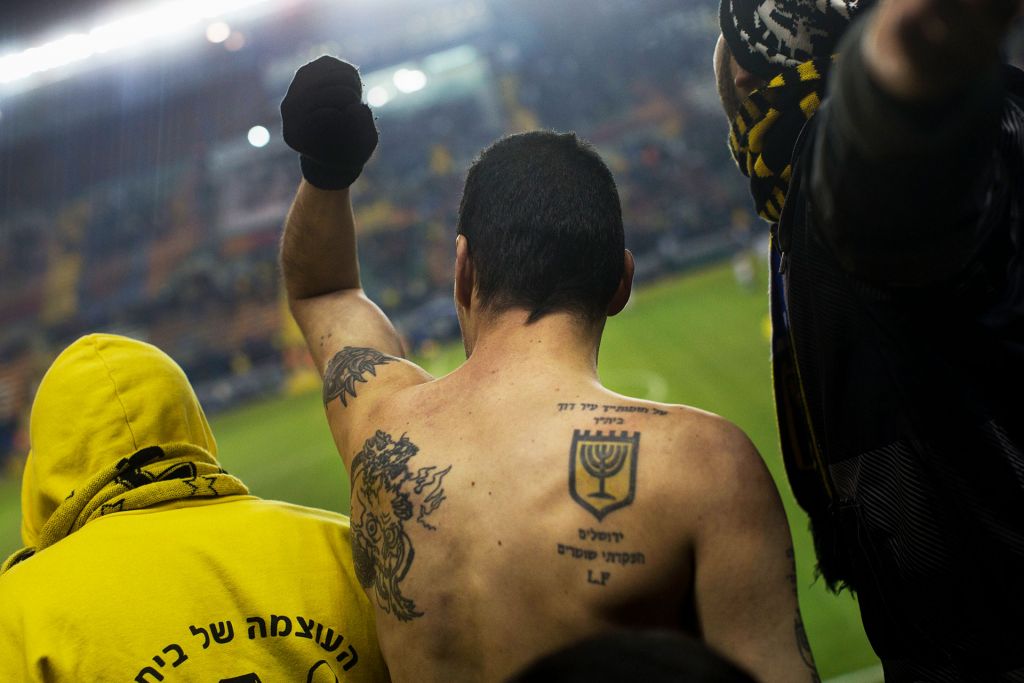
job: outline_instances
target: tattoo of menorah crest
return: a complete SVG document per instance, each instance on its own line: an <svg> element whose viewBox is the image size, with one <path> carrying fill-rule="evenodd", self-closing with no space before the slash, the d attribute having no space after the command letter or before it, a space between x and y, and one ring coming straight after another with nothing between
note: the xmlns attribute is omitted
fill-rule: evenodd
<svg viewBox="0 0 1024 683"><path fill-rule="evenodd" d="M570 456L569 489L574 500L600 520L610 512L630 504L635 497L636 475L640 432L609 433L574 430Z"/></svg>
<svg viewBox="0 0 1024 683"><path fill-rule="evenodd" d="M620 472L626 461L626 457L629 452L629 446L624 444L600 443L584 443L581 447L581 461L587 473L599 480L599 490L587 495L597 498L612 499L615 497L605 492L605 483L608 477L614 476Z"/></svg>

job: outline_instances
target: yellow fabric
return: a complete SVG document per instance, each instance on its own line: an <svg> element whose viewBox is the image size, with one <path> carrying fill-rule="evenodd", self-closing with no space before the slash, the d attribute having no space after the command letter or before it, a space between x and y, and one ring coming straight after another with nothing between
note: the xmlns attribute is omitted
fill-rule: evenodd
<svg viewBox="0 0 1024 683"><path fill-rule="evenodd" d="M240 677L246 681L387 681L376 638L371 605L353 574L347 517L242 495L245 486L219 469L213 435L185 374L167 355L151 345L112 335L90 335L75 342L56 359L39 386L30 421L31 451L25 469L22 492L24 542L40 550L0 574L0 681L216 681Z"/></svg>
<svg viewBox="0 0 1024 683"><path fill-rule="evenodd" d="M814 80L818 80L822 77L817 68L817 65L812 61L808 61L797 65L797 71L801 80L805 81Z"/></svg>
<svg viewBox="0 0 1024 683"><path fill-rule="evenodd" d="M55 510L79 485L145 447L171 443L189 443L217 457L216 442L186 375L172 359L155 346L116 335L95 334L81 338L62 352L46 373L38 389L30 417L30 450L24 473L22 491L22 538L26 546L38 546L40 531Z"/></svg>
<svg viewBox="0 0 1024 683"><path fill-rule="evenodd" d="M0 682L196 681L213 682L254 673L263 683L321 681L371 682L388 680L379 652L371 607L356 579L350 558L348 521L340 515L244 496L191 499L149 509L105 515L0 576Z"/></svg>
<svg viewBox="0 0 1024 683"><path fill-rule="evenodd" d="M61 503L47 521L40 532L37 546L24 548L11 555L0 567L1 575L15 564L52 545L98 517L128 510L143 509L162 503L184 499L249 494L248 489L240 480L225 472L208 452L191 444L176 443L149 447L108 467L92 477Z"/></svg>
<svg viewBox="0 0 1024 683"><path fill-rule="evenodd" d="M819 107L821 102L818 93L810 93L800 101L800 107L806 118L810 119Z"/></svg>
<svg viewBox="0 0 1024 683"><path fill-rule="evenodd" d="M759 215L770 221L779 220L791 177L790 162L793 148L802 128L814 115L820 106L825 74L836 56L801 63L778 74L769 80L766 86L752 92L745 98L730 127L729 146L739 169L751 179L751 190Z"/></svg>

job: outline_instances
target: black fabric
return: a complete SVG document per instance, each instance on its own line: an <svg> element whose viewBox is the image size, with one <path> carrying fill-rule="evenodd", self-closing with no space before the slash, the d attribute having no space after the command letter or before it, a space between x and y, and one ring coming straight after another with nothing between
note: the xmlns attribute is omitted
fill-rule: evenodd
<svg viewBox="0 0 1024 683"><path fill-rule="evenodd" d="M835 172L826 166L855 153L816 154L816 144L846 144L843 137L818 136L819 128L833 124L827 105L804 129L782 218L773 228L778 272L773 282L773 365L783 452L797 499L810 515L822 573L831 586L848 585L857 593L867 634L884 664L887 681L1024 681L1024 438L1024 92L1017 73L1008 72L997 136L979 130L975 140L990 147L967 162L990 184L986 194L967 191L933 198L959 215L960 203L971 203L984 229L970 232L976 242L956 270L913 287L860 273L858 259L840 258L814 205L829 188L815 174ZM923 242L959 228L945 213L925 225L905 226ZM869 179L846 172L841 192L860 193ZM905 210L878 200L864 214L872 216ZM923 176L942 171L923 164L914 171ZM864 231L862 249L870 252L870 231Z"/></svg>
<svg viewBox="0 0 1024 683"><path fill-rule="evenodd" d="M616 631L591 637L539 658L505 683L632 683L640 680L646 683L755 683L751 676L695 639L672 632L646 631Z"/></svg>
<svg viewBox="0 0 1024 683"><path fill-rule="evenodd" d="M831 123L820 128L815 174L811 188L819 226L845 268L872 282L913 286L943 281L960 272L977 254L987 234L1003 221L1000 211L986 208L1004 203L1011 186L999 180L1000 164L991 162L1004 109L1002 74L995 63L964 88L939 101L910 106L885 93L870 76L858 46L867 24L862 23L848 32L821 115Z"/></svg>
<svg viewBox="0 0 1024 683"><path fill-rule="evenodd" d="M361 102L362 86L358 72L352 64L327 56L323 56L299 68L281 104L283 135L286 144L299 153L301 169L306 180L320 189L335 190L349 187L357 178L378 144L378 135L370 108Z"/></svg>
<svg viewBox="0 0 1024 683"><path fill-rule="evenodd" d="M827 74L832 65L832 57L827 57L806 62L784 70L763 87L756 90L744 101L730 127L729 146L740 171L751 180L751 191L759 216L772 222L779 219L790 179L793 141L817 110L824 95Z"/></svg>

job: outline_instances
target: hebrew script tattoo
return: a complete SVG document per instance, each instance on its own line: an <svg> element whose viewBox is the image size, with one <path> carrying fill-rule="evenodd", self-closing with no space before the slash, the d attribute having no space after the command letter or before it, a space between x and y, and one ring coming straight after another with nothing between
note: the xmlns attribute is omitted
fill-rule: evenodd
<svg viewBox="0 0 1024 683"><path fill-rule="evenodd" d="M356 398L356 382L367 382L366 374L376 375L375 367L396 360L392 357L387 356L372 348L354 347L345 347L330 360L325 370L324 376L323 399L325 406L338 397L343 407L347 407L347 396Z"/></svg>
<svg viewBox="0 0 1024 683"><path fill-rule="evenodd" d="M795 633L798 646L802 660L809 669L812 683L821 683L821 678L817 672L814 660L813 655L802 619L798 609L795 620Z"/></svg>
<svg viewBox="0 0 1024 683"><path fill-rule="evenodd" d="M416 608L414 601L402 593L400 584L411 568L414 557L414 547L406 527L415 514L418 523L428 530L437 530L426 521L447 497L441 483L452 467L427 466L412 470L408 461L417 454L419 448L403 435L396 441L386 432L379 430L364 445L352 463L352 506L351 533L354 568L361 585L376 598L377 605L386 613L392 614L401 621L409 621L424 614Z"/></svg>
<svg viewBox="0 0 1024 683"><path fill-rule="evenodd" d="M820 683L821 679L818 674L810 645L799 609L798 604L794 625L795 636L800 654L803 661L810 671L812 683ZM791 546L786 552L790 572L787 576L794 598L797 599L797 585L794 550Z"/></svg>

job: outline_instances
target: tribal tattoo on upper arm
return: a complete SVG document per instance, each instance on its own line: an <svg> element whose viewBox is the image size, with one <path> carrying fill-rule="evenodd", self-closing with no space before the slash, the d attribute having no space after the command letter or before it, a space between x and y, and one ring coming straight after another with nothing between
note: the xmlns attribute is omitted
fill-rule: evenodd
<svg viewBox="0 0 1024 683"><path fill-rule="evenodd" d="M347 397L356 398L356 382L367 382L366 373L376 376L376 366L383 365L395 360L395 358L383 354L375 349L362 347L346 347L332 357L327 365L324 374L323 400L326 407L335 398L339 398L343 407L347 407Z"/></svg>
<svg viewBox="0 0 1024 683"><path fill-rule="evenodd" d="M379 430L365 444L352 462L352 503L351 530L353 561L356 575L362 586L376 598L377 605L386 613L392 614L401 621L408 621L423 615L411 598L403 595L400 584L411 568L415 552L411 538L405 525L414 517L423 528L432 531L437 529L425 520L447 499L442 484L451 467L427 466L410 469L408 462L420 449L404 434L396 441L389 433Z"/></svg>

